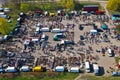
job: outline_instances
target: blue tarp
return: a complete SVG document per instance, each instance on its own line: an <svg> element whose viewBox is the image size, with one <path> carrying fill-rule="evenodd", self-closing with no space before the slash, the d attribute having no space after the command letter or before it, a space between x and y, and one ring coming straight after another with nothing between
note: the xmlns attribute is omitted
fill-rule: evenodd
<svg viewBox="0 0 120 80"><path fill-rule="evenodd" d="M112 20L115 21L117 20L117 17L112 16Z"/></svg>
<svg viewBox="0 0 120 80"><path fill-rule="evenodd" d="M102 27L102 29L108 29L108 26L104 24L100 27Z"/></svg>

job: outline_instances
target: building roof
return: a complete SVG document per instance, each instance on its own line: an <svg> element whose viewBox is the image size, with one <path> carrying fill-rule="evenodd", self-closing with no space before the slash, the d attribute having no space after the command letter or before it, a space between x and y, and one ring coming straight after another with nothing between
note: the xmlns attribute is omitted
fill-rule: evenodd
<svg viewBox="0 0 120 80"><path fill-rule="evenodd" d="M98 5L84 5L84 7L98 7Z"/></svg>

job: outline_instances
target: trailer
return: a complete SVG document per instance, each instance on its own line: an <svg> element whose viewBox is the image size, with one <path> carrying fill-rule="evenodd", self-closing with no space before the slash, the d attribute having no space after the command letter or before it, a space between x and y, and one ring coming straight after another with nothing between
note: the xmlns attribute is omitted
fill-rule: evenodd
<svg viewBox="0 0 120 80"><path fill-rule="evenodd" d="M94 12L99 10L99 6L97 5L86 5L83 7L83 11L88 11L89 12L94 11Z"/></svg>

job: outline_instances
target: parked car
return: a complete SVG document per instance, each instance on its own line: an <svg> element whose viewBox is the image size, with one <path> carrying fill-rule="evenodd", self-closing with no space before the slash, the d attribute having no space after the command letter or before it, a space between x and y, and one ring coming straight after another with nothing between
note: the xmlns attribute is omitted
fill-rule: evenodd
<svg viewBox="0 0 120 80"><path fill-rule="evenodd" d="M85 68L87 73L91 72L90 63L91 62L86 61L85 64Z"/></svg>
<svg viewBox="0 0 120 80"><path fill-rule="evenodd" d="M14 72L18 72L18 69L15 67L7 67L5 70L5 72L14 73Z"/></svg>
<svg viewBox="0 0 120 80"><path fill-rule="evenodd" d="M98 29L96 25L94 23L93 25L93 29L97 30Z"/></svg>
<svg viewBox="0 0 120 80"><path fill-rule="evenodd" d="M80 71L79 67L71 67L68 71L68 72L79 73Z"/></svg>
<svg viewBox="0 0 120 80"><path fill-rule="evenodd" d="M93 64L93 68L95 76L99 76L100 71L99 70L99 66L97 64Z"/></svg>
<svg viewBox="0 0 120 80"><path fill-rule="evenodd" d="M7 56L10 57L14 57L16 54L12 52L8 52Z"/></svg>
<svg viewBox="0 0 120 80"><path fill-rule="evenodd" d="M79 25L79 30L83 30L85 28L81 25Z"/></svg>
<svg viewBox="0 0 120 80"><path fill-rule="evenodd" d="M5 35L3 39L6 41L7 40L8 40L12 39L12 36L6 35Z"/></svg>
<svg viewBox="0 0 120 80"><path fill-rule="evenodd" d="M64 40L63 40L60 42L66 45L70 44L74 45L74 41Z"/></svg>
<svg viewBox="0 0 120 80"><path fill-rule="evenodd" d="M80 36L80 40L84 40L84 38L81 34Z"/></svg>
<svg viewBox="0 0 120 80"><path fill-rule="evenodd" d="M120 72L112 72L112 76L120 76Z"/></svg>
<svg viewBox="0 0 120 80"><path fill-rule="evenodd" d="M120 35L118 35L116 36L117 40L120 40Z"/></svg>
<svg viewBox="0 0 120 80"><path fill-rule="evenodd" d="M111 57L113 56L113 50L109 48L108 51L108 56Z"/></svg>
<svg viewBox="0 0 120 80"><path fill-rule="evenodd" d="M22 66L20 69L21 72L29 72L30 71L30 67L28 66Z"/></svg>
<svg viewBox="0 0 120 80"><path fill-rule="evenodd" d="M0 37L0 43L3 43L4 40L3 37Z"/></svg>
<svg viewBox="0 0 120 80"><path fill-rule="evenodd" d="M1 66L0 69L0 73L4 73L5 71Z"/></svg>

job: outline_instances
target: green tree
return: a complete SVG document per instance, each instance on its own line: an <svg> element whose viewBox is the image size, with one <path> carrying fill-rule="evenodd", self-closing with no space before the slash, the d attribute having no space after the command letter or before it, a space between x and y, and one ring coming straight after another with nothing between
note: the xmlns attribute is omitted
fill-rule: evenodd
<svg viewBox="0 0 120 80"><path fill-rule="evenodd" d="M51 6L50 3L48 3L44 5L44 10L50 10Z"/></svg>
<svg viewBox="0 0 120 80"><path fill-rule="evenodd" d="M67 0L60 0L60 3L63 8L67 7L66 6Z"/></svg>
<svg viewBox="0 0 120 80"><path fill-rule="evenodd" d="M109 0L107 6L108 11L109 10L120 11L120 0Z"/></svg>
<svg viewBox="0 0 120 80"><path fill-rule="evenodd" d="M60 0L60 3L63 8L70 9L74 9L75 4L74 1L75 0Z"/></svg>
<svg viewBox="0 0 120 80"><path fill-rule="evenodd" d="M15 11L15 10L19 10L20 8L21 0L7 0L7 4L6 5Z"/></svg>
<svg viewBox="0 0 120 80"><path fill-rule="evenodd" d="M11 29L11 28L8 24L10 23L7 23L6 19L2 18L0 18L0 30L1 34L4 34L2 35L8 34Z"/></svg>
<svg viewBox="0 0 120 80"><path fill-rule="evenodd" d="M70 9L74 9L75 5L73 0L69 0L70 8Z"/></svg>
<svg viewBox="0 0 120 80"><path fill-rule="evenodd" d="M20 6L20 10L26 12L30 10L30 4L28 3L22 3Z"/></svg>
<svg viewBox="0 0 120 80"><path fill-rule="evenodd" d="M119 35L120 33L120 25L117 25L116 27L116 31Z"/></svg>

